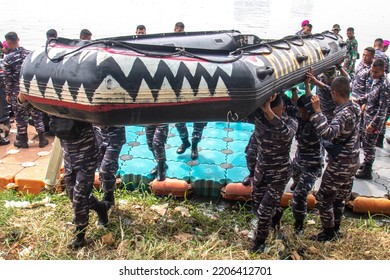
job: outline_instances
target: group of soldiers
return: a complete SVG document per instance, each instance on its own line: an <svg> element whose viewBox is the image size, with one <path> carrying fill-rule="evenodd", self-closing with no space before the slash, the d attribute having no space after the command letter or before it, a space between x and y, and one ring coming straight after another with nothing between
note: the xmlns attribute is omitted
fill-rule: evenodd
<svg viewBox="0 0 390 280"><path fill-rule="evenodd" d="M316 198L323 231L311 238L318 241L326 241L341 237L340 226L346 200L350 194L354 178L371 179L372 165L375 158L375 147L385 131L385 122L389 115L390 85L387 77L389 61L378 38L375 48L367 47L363 53L363 59L355 70L346 64L333 67L317 77L311 71L307 72L305 82L305 94L299 97L296 89L292 89L292 100L283 93L275 94L246 119L256 125L246 148L246 157L250 175L242 181L244 185L253 185L252 208L258 219L256 234L251 252L263 252L270 228L279 228L283 210L277 206L288 182L292 177L294 227L296 234L303 234L307 209L307 195L312 189L317 178L322 174L322 182ZM101 127L74 120L51 117L50 129L60 140L64 157L66 191L74 210L75 235L69 246L75 250L86 245L85 232L89 222L89 209L95 210L98 216L98 224L103 226L108 223L108 211L115 203L114 194L119 153L125 141L125 127ZM19 38L15 32L9 32L5 37L13 51L4 60L6 75L6 93L14 111L18 137L14 144L18 148L28 148L27 126L30 115L39 137L39 147L44 147L49 143L45 137L42 113L31 106L19 92L19 79L21 63L30 52L19 46ZM165 180L166 164L165 144L168 136L168 124L156 124L146 125L147 143L158 165L149 172L160 181ZM182 142L176 153L181 154L191 147L191 158L195 160L198 156L198 144L207 123L195 123L191 141L185 123L177 123L176 127ZM92 194L94 177L97 168L104 195L100 201ZM290 149L294 137L297 142L297 151L292 165L290 161ZM80 34L80 40L91 40L92 33L85 29ZM178 22L175 26L175 32L184 32L184 23ZM146 34L145 26L140 25L135 32L139 35ZM364 152L364 163L359 163L360 142ZM57 36L56 30L48 30L48 38ZM316 85L317 95L312 95L310 85ZM326 161L326 170L322 171Z"/></svg>
<svg viewBox="0 0 390 280"><path fill-rule="evenodd" d="M278 207L281 197L290 178L294 179L290 188L293 192L292 206L295 234L300 235L304 233L304 223L307 211L307 197L319 176L323 179L316 195L316 206L319 211L322 229L318 234L310 237L311 240L322 241L330 241L343 236L340 227L346 201L351 194L354 178L371 180L376 147L383 147L386 124L390 112L390 82L387 77L389 65L389 60L383 50L383 39L376 39L374 47L367 47L363 53L363 59L356 68L352 79L347 71L352 69L346 63L351 63L349 55L342 65L335 66L316 77L311 70L307 72L305 80L305 94L299 97L296 88L292 89L292 100L283 93L276 94L247 118L256 125L246 148L247 165L250 173L243 181L243 185L252 185L252 208L258 219L256 235L251 251L255 253L264 252L265 242L271 228L278 230L284 209ZM297 150L292 165L289 157L291 145L294 137L297 143ZM360 148L363 148L364 158L363 163L359 162ZM312 95L310 85L316 85L316 95ZM321 171L327 162L325 170Z"/></svg>

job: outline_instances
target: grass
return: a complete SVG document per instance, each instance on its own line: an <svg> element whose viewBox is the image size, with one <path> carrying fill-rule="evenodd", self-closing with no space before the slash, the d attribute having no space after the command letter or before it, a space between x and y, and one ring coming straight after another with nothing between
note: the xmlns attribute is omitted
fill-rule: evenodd
<svg viewBox="0 0 390 280"><path fill-rule="evenodd" d="M90 212L90 225L87 231L87 237L90 241L89 246L77 251L69 250L66 245L72 238L74 227L71 223L73 215L71 204L65 194L42 193L38 195L26 195L12 190L0 192L0 259L69 260L81 260L88 259L111 260L131 259L138 260L218 260L227 259L242 260L265 259L275 260L280 259L309 259L313 260L336 259L352 260L357 259L384 260L389 258L390 239L388 217L382 216L363 216L345 219L341 227L345 237L332 242L321 243L308 240L309 236L318 232L319 218L315 210L307 217L311 222L304 236L298 237L293 234L293 219L290 207L286 209L282 222L282 227L279 235L271 234L267 241L267 248L265 253L258 255L248 253L251 244L250 233L253 228L254 217L249 204L220 201L216 202L202 202L191 199L176 199L172 197L157 197L145 191L128 191L121 189L116 191L116 206L110 211L110 221L107 228L96 228L95 223L97 218L94 212ZM56 207L39 206L31 209L6 208L4 201L20 201L39 202L47 196ZM101 198L101 193L95 190L95 194Z"/></svg>

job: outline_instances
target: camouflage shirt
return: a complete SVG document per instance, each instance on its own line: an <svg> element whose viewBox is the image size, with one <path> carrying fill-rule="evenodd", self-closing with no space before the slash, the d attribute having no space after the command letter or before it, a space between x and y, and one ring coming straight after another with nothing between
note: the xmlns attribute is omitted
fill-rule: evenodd
<svg viewBox="0 0 390 280"><path fill-rule="evenodd" d="M375 54L374 59L375 59L379 58L383 60L385 64L385 71L388 75L389 71L389 57L383 52L379 49L375 49Z"/></svg>
<svg viewBox="0 0 390 280"><path fill-rule="evenodd" d="M330 123L334 115L334 110L335 112L336 105L333 100L331 94L331 90L330 86L327 85L326 80L325 78L321 77L320 76L319 80L326 85L322 88L321 88L317 86L316 89L316 93L319 97L320 98L320 102L321 110L326 117L329 123Z"/></svg>
<svg viewBox="0 0 390 280"><path fill-rule="evenodd" d="M371 85L370 84L372 81L370 77L370 73L371 65L367 65L362 60L357 67L355 73L355 74L352 85L352 96L355 98L359 98L365 95L369 90Z"/></svg>
<svg viewBox="0 0 390 280"><path fill-rule="evenodd" d="M327 140L335 144L342 144L342 148L337 158L349 163L357 163L359 159L359 132L360 108L351 101L336 107L335 114L330 124L328 123L326 118L322 112L316 113L311 116L310 119L318 134L322 139Z"/></svg>
<svg viewBox="0 0 390 280"><path fill-rule="evenodd" d="M307 167L321 167L321 149L320 151L321 145L320 140L313 125L310 121L305 121L298 117L298 129L296 135L297 145L297 149L295 157L298 161L299 165Z"/></svg>
<svg viewBox="0 0 390 280"><path fill-rule="evenodd" d="M373 80L370 92L365 95L357 100L360 105L366 104L364 115L365 123L369 123L375 128L379 130L385 125L386 121L386 115L390 100L390 80L385 76L383 76L379 79Z"/></svg>
<svg viewBox="0 0 390 280"><path fill-rule="evenodd" d="M346 67L348 69L352 64L353 66L357 58L358 52L358 43L355 37L354 36L352 40L348 39L347 38L346 45L347 51L346 56L344 61L345 65L345 69Z"/></svg>
<svg viewBox="0 0 390 280"><path fill-rule="evenodd" d="M17 95L19 92L19 83L21 68L24 60L30 52L22 47L20 47L12 50L10 54L7 55L4 59L5 80L6 90L6 96Z"/></svg>
<svg viewBox="0 0 390 280"><path fill-rule="evenodd" d="M261 109L257 109L254 113L255 127L255 135L258 145L258 160L263 165L274 167L291 163L290 162L290 151L292 142L298 126L296 119L290 118L285 114L280 118L276 116L271 122L268 121Z"/></svg>

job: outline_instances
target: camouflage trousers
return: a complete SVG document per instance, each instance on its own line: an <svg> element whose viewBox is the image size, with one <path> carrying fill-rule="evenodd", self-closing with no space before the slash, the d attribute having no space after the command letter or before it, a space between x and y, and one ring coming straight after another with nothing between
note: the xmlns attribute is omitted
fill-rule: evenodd
<svg viewBox="0 0 390 280"><path fill-rule="evenodd" d="M321 172L321 167L311 167L301 166L295 159L293 162L293 174L292 179L296 185L293 191L292 204L293 215L296 220L303 220L306 218L307 210L307 198L308 194L314 186L315 182L317 178Z"/></svg>
<svg viewBox="0 0 390 280"><path fill-rule="evenodd" d="M38 133L42 133L45 132L45 129L43 121L43 114L40 110L36 109L31 105L29 104L25 106L20 105L17 101L17 97L12 95L11 99L12 107L14 110L16 124L17 132L18 135L25 134L27 133L28 123L30 116L31 116L35 128Z"/></svg>
<svg viewBox="0 0 390 280"><path fill-rule="evenodd" d="M166 161L166 157L165 144L167 140L168 134L168 124L160 124L158 125L147 125L146 128L146 135L148 147L150 151L152 151L154 157L157 162Z"/></svg>
<svg viewBox="0 0 390 280"><path fill-rule="evenodd" d="M125 142L125 127L118 127L110 128L110 132L109 136L105 135L105 132L101 130L94 127L95 134L99 148L99 155L98 164L99 176L102 186L103 192L111 192L115 190L116 184L116 174L119 168L118 160L122 146Z"/></svg>
<svg viewBox="0 0 390 280"><path fill-rule="evenodd" d="M79 138L75 140L60 140L63 151L64 159L64 178L67 194L72 204L74 211L74 222L76 226L84 227L88 225L89 219L89 210L98 201L92 194L94 177L98 161L98 149L94 133L91 125L91 129L83 129L83 130Z"/></svg>
<svg viewBox="0 0 390 280"><path fill-rule="evenodd" d="M362 146L364 154L364 163L367 164L373 164L375 160L376 149L376 145L379 135L378 133L373 134L369 134L365 133L364 132L362 140L363 138Z"/></svg>
<svg viewBox="0 0 390 280"><path fill-rule="evenodd" d="M207 124L207 122L194 122L193 125L192 139L191 139L193 143L198 143L201 141L203 130ZM179 134L179 137L182 139L188 139L189 136L188 131L188 130L185 123L176 123L175 125Z"/></svg>
<svg viewBox="0 0 390 280"><path fill-rule="evenodd" d="M319 211L321 223L323 228L332 228L335 224L340 224L341 222L345 207L345 201L349 196L352 189L354 176L359 166L358 160L345 159L343 160L335 161L330 158L328 165L322 177L322 182L316 196L317 203L315 204Z"/></svg>
<svg viewBox="0 0 390 280"><path fill-rule="evenodd" d="M252 133L252 134L245 149L247 167L250 172L253 173L254 173L256 165L257 153L257 148L258 146L257 141L255 137L255 133Z"/></svg>
<svg viewBox="0 0 390 280"><path fill-rule="evenodd" d="M291 165L286 163L281 165L264 166L262 163L258 162L255 169L255 173L253 185L252 198L252 206L253 212L257 215L258 219L256 238L264 239L268 236L272 218L283 194L286 186L291 176Z"/></svg>

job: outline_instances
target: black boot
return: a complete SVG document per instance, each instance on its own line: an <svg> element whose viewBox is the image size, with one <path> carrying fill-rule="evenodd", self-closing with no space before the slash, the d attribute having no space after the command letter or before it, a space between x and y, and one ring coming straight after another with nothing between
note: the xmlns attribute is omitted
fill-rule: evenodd
<svg viewBox="0 0 390 280"><path fill-rule="evenodd" d="M344 235L344 234L340 229L340 225L339 223L335 223L335 225L334 229L335 233L338 238L342 238Z"/></svg>
<svg viewBox="0 0 390 280"><path fill-rule="evenodd" d="M14 142L14 146L20 148L29 148L28 141L28 137L27 133L23 134L20 134L16 135L16 138L18 140Z"/></svg>
<svg viewBox="0 0 390 280"><path fill-rule="evenodd" d="M250 171L250 174L243 179L242 183L244 186L248 186L252 184L254 176L254 171Z"/></svg>
<svg viewBox="0 0 390 280"><path fill-rule="evenodd" d="M77 226L75 232L75 237L68 243L68 247L71 249L75 250L80 249L88 244L85 238L85 228L87 227L81 227Z"/></svg>
<svg viewBox="0 0 390 280"><path fill-rule="evenodd" d="M372 164L365 163L363 168L362 170L358 170L358 171L355 176L355 178L366 180L371 180L373 179L372 174Z"/></svg>
<svg viewBox="0 0 390 280"><path fill-rule="evenodd" d="M39 133L38 132L39 142L39 148L43 148L49 144L49 142L45 137L45 133L43 132Z"/></svg>
<svg viewBox="0 0 390 280"><path fill-rule="evenodd" d="M385 147L383 146L384 136L383 134L379 134L376 145L376 147L381 148Z"/></svg>
<svg viewBox="0 0 390 280"><path fill-rule="evenodd" d="M0 139L0 146L6 145L10 144L10 140L2 138L1 136Z"/></svg>
<svg viewBox="0 0 390 280"><path fill-rule="evenodd" d="M167 166L165 162L166 161L159 161L157 167L158 167L157 174L157 181L164 181L166 178L166 172Z"/></svg>
<svg viewBox="0 0 390 280"><path fill-rule="evenodd" d="M150 172L150 173L154 178L157 174L158 168L158 165L156 165ZM165 169L168 169L168 166L165 162Z"/></svg>
<svg viewBox="0 0 390 280"><path fill-rule="evenodd" d="M325 228L318 234L310 237L310 240L324 242L328 241L332 241L337 237L335 232L334 228Z"/></svg>
<svg viewBox="0 0 390 280"><path fill-rule="evenodd" d="M252 247L250 250L251 253L257 253L255 254L262 253L263 253L265 249L265 239L256 238L253 242L253 246Z"/></svg>
<svg viewBox="0 0 390 280"><path fill-rule="evenodd" d="M284 212L284 209L281 207L277 207L275 210L275 212L272 218L271 225L272 228L276 230L279 230L280 228L280 222Z"/></svg>
<svg viewBox="0 0 390 280"><path fill-rule="evenodd" d="M294 233L297 235L303 235L304 233L304 220L300 219L296 219L294 225Z"/></svg>
<svg viewBox="0 0 390 280"><path fill-rule="evenodd" d="M196 142L192 142L191 152L191 156L192 160L196 160L198 157L198 143Z"/></svg>
<svg viewBox="0 0 390 280"><path fill-rule="evenodd" d="M186 149L190 147L191 145L188 139L182 139L182 143L178 148L176 152L178 153L176 154L183 154L186 150Z"/></svg>
<svg viewBox="0 0 390 280"><path fill-rule="evenodd" d="M91 195L90 200L90 208L96 212L98 216L98 223L96 223L100 226L104 226L108 224L108 211L110 207L110 205L108 202L104 201L99 201L95 196Z"/></svg>
<svg viewBox="0 0 390 280"><path fill-rule="evenodd" d="M110 192L105 192L103 196L102 201L106 202L110 205L108 206L111 207L115 205L115 202L114 191L108 191Z"/></svg>

